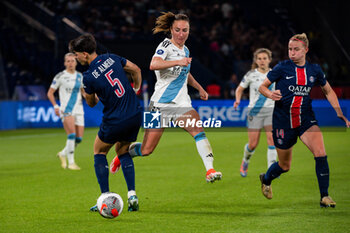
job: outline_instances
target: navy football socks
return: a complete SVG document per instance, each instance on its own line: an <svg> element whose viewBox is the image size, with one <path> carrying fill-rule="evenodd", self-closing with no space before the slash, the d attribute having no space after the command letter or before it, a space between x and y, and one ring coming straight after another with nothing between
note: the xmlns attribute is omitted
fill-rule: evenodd
<svg viewBox="0 0 350 233"><path fill-rule="evenodd" d="M120 155L119 158L123 172L126 183L127 183L128 191L133 190L135 190L135 176L134 163L128 151L127 153Z"/></svg>
<svg viewBox="0 0 350 233"><path fill-rule="evenodd" d="M280 176L283 173L288 171L283 170L279 165L278 162L276 162L272 164L267 171L264 177L263 182L266 185L271 185L272 180Z"/></svg>
<svg viewBox="0 0 350 233"><path fill-rule="evenodd" d="M327 156L323 156L325 157L315 157L316 167L316 173L318 181L320 193L321 195L321 200L324 196L328 196L329 178L329 168L327 158Z"/></svg>
<svg viewBox="0 0 350 233"><path fill-rule="evenodd" d="M108 182L109 174L108 164L107 162L106 155L102 154L95 154L94 157L94 162L95 172L98 182L100 186L101 193L108 192L109 192L109 180Z"/></svg>

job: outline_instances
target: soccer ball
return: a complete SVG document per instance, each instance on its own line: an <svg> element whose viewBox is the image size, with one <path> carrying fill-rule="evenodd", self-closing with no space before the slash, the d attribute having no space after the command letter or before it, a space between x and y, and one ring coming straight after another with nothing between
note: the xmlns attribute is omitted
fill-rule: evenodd
<svg viewBox="0 0 350 233"><path fill-rule="evenodd" d="M102 217L109 218L114 218L118 216L122 213L123 207L123 201L120 195L112 192L106 192L101 194L97 201L97 205L99 212Z"/></svg>

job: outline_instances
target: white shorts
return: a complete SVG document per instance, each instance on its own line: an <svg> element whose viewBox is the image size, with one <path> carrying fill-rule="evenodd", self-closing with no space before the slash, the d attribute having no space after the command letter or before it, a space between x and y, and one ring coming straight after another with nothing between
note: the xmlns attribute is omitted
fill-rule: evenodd
<svg viewBox="0 0 350 233"><path fill-rule="evenodd" d="M65 113L61 115L61 120L63 124L65 117L69 116L73 116L75 120L75 125L80 126L84 126L85 121L84 120L84 114L73 114L73 115L70 113Z"/></svg>
<svg viewBox="0 0 350 233"><path fill-rule="evenodd" d="M253 116L249 116L249 114L248 113L247 120L247 128L252 129L261 129L265 126L273 125L272 124L272 113L271 115L259 116L260 115Z"/></svg>
<svg viewBox="0 0 350 233"><path fill-rule="evenodd" d="M180 117L185 116L185 112L186 113L192 110L196 110L191 106L192 107L181 107L175 104L170 103L170 104L158 104L151 101L148 110L152 112L156 112L157 110L161 113L161 117L162 127L168 127L169 125L168 123L171 121L175 121L176 119Z"/></svg>

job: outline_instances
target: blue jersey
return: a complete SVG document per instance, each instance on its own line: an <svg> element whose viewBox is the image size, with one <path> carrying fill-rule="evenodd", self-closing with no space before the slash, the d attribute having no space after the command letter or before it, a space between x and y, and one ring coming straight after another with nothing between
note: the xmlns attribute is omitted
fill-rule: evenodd
<svg viewBox="0 0 350 233"><path fill-rule="evenodd" d="M281 100L275 102L275 106L273 116L273 128L297 128L307 121L311 121L312 124L315 119L309 119L314 117L311 105L310 92L312 88L317 85L325 86L326 82L326 79L324 74L319 65L307 63L303 66L298 66L290 60L279 62L267 75L268 79L272 82L276 82L275 89L280 90L282 96Z"/></svg>
<svg viewBox="0 0 350 233"><path fill-rule="evenodd" d="M126 63L126 59L114 54L104 54L98 56L91 62L88 70L83 73L83 81L85 92L89 94L96 93L100 100L104 106L103 113L103 122L110 124L116 124L119 122L130 118L141 112L139 101L127 77L123 68Z"/></svg>

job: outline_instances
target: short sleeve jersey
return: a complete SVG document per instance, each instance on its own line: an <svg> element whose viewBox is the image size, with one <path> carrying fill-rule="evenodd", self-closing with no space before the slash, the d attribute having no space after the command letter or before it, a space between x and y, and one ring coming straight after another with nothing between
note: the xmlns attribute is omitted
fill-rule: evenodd
<svg viewBox="0 0 350 233"><path fill-rule="evenodd" d="M259 87L265 79L266 77L266 72L265 74L260 72L256 69L255 69L246 73L242 80L240 84L240 86L244 88L248 88L249 86L249 103L248 107L250 111L249 115L254 116L259 115L261 116L266 115L270 115L272 114L272 110L274 106L274 101L262 95L259 91ZM269 88L270 90L274 90L274 84L272 84Z"/></svg>
<svg viewBox="0 0 350 233"><path fill-rule="evenodd" d="M317 85L324 86L327 82L324 74L320 66L316 64L311 64L307 62L304 66L297 66L292 60L287 60L279 63L268 73L267 77L272 83L276 82L275 89L281 91L282 98L278 101L276 101L273 116L273 128L296 128L298 127L313 114L311 103L310 94L312 88Z"/></svg>
<svg viewBox="0 0 350 233"><path fill-rule="evenodd" d="M174 103L182 107L191 107L191 100L188 94L187 84L187 80L191 65L189 64L187 67L176 66L161 70L156 70L155 73L157 80L154 92L151 98L151 101L155 102L155 105ZM157 48L153 57L159 57L166 61L170 61L179 60L185 57L189 57L189 49L185 46L181 49L172 44L170 40L166 38L159 44Z"/></svg>
<svg viewBox="0 0 350 233"><path fill-rule="evenodd" d="M83 77L81 73L76 71L72 74L64 70L56 75L53 80L50 87L56 90L59 89L60 108L64 113L79 114L84 114L82 102L81 90L82 86L82 79Z"/></svg>
<svg viewBox="0 0 350 233"><path fill-rule="evenodd" d="M100 100L104 106L103 111L103 122L111 124L116 124L132 117L139 113L141 110L139 101L127 77L123 68L126 64L127 60L124 58L114 54L104 54L98 56L91 62L88 70L82 74L84 77L83 82L86 93L91 94L96 93Z"/></svg>

